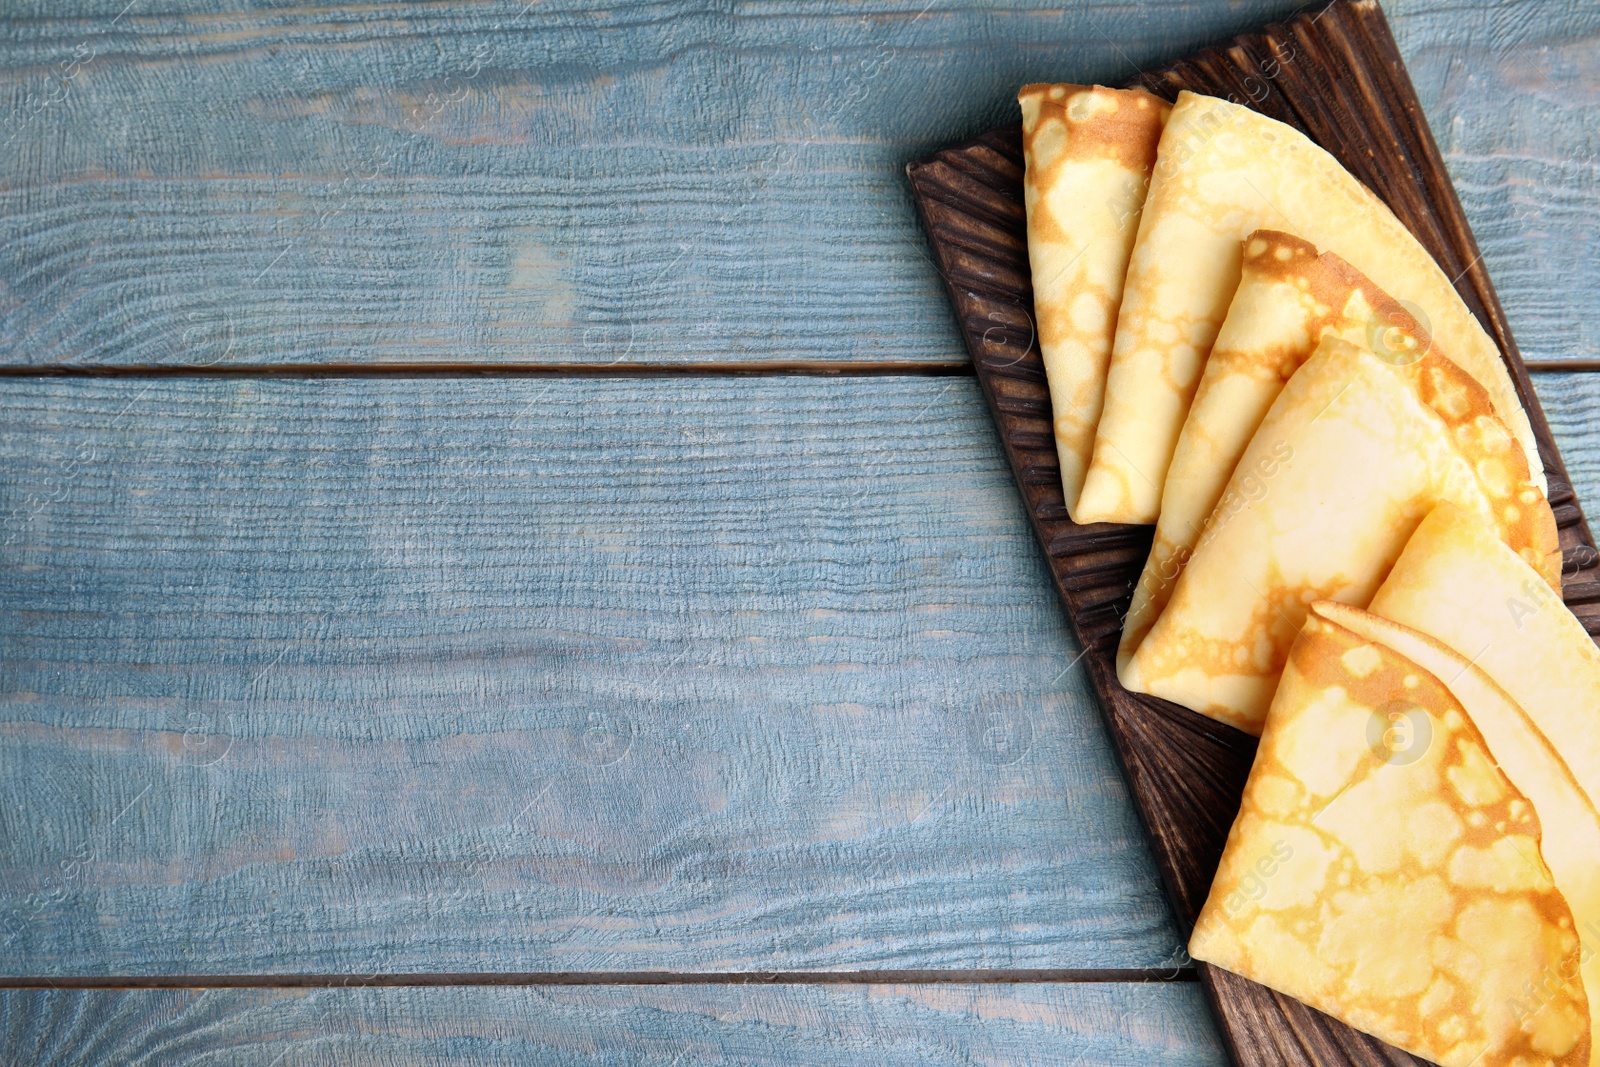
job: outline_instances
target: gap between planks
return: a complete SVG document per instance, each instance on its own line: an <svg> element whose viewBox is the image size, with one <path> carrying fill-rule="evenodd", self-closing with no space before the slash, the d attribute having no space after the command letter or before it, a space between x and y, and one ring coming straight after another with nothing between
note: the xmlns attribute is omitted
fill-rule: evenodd
<svg viewBox="0 0 1600 1067"><path fill-rule="evenodd" d="M0 989L110 990L159 989L332 988L747 985L1160 983L1197 981L1193 966L1164 968L1066 969L865 970L820 972L558 972L248 975L78 976L0 976ZM167 366L88 366L0 367L0 378L367 378L594 377L636 378L774 376L972 376L969 360L945 361L771 362L666 364L394 365L385 364L241 365L221 367ZM1527 364L1529 373L1600 372L1600 360L1563 360Z"/></svg>
<svg viewBox="0 0 1600 1067"><path fill-rule="evenodd" d="M508 378L622 378L759 377L807 376L834 377L972 377L972 363L964 359L919 361L775 361L683 363L437 364L259 364L216 366L170 365L157 366L75 365L27 366L0 366L0 378L123 378L146 379L176 378L227 379L285 378L390 379ZM1525 365L1530 374L1600 372L1600 358L1532 362Z"/></svg>
<svg viewBox="0 0 1600 1067"><path fill-rule="evenodd" d="M1164 967L1081 969L880 969L817 972L797 971L674 972L670 971L589 972L414 973L357 975L333 974L243 975L74 976L0 977L0 989L214 989L237 988L370 988L494 986L582 986L763 985L1054 984L1194 982L1198 979L1193 965Z"/></svg>
<svg viewBox="0 0 1600 1067"><path fill-rule="evenodd" d="M907 376L932 377L974 375L969 360L914 361L775 361L676 363L400 364L259 364L214 366L82 365L0 366L0 378L340 378L367 379L492 378L647 378L821 376L846 377Z"/></svg>

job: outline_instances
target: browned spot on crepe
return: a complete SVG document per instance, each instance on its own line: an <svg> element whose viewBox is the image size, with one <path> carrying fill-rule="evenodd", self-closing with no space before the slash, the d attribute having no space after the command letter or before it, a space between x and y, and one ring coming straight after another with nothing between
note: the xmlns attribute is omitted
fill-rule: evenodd
<svg viewBox="0 0 1600 1067"><path fill-rule="evenodd" d="M1019 104L1037 104L1039 117L1024 131L1024 153L1036 153L1040 131L1047 130L1052 122L1062 123L1070 149L1052 156L1036 172L1034 183L1042 187L1052 184L1071 160L1091 156L1113 160L1128 172L1148 176L1156 158L1161 118L1170 111L1170 105L1148 92L1062 84L1037 83L1024 86L1018 92Z"/></svg>
<svg viewBox="0 0 1600 1067"><path fill-rule="evenodd" d="M1024 192L1039 344L1051 393L1064 494L1069 509L1074 507L1092 449L1124 278L1168 104L1143 91L1042 84L1023 87L1018 96L1023 118Z"/></svg>
<svg viewBox="0 0 1600 1067"><path fill-rule="evenodd" d="M1483 734L1443 682L1399 653L1314 616L1294 645L1215 881L1190 945L1195 957L1262 982L1398 1046L1450 1067L1589 1063L1589 1000L1579 979L1581 947L1573 913L1540 855L1543 830L1533 804L1498 768Z"/></svg>
<svg viewBox="0 0 1600 1067"><path fill-rule="evenodd" d="M1399 300L1413 301L1426 312L1426 329L1490 391L1498 415L1531 458L1538 450L1502 356L1433 259L1386 206L1301 133L1245 107L1186 92L1180 94L1166 126L1124 288L1093 455L1074 517L1080 521L1157 522L1169 468L1200 377L1242 277L1241 240L1267 227L1294 233L1322 249L1337 251ZM1535 481L1543 487L1543 468L1535 470Z"/></svg>
<svg viewBox="0 0 1600 1067"><path fill-rule="evenodd" d="M1178 578L1244 449L1281 387L1328 334L1365 347L1376 346L1384 361L1409 365L1432 353L1448 358L1408 309L1337 255L1322 252L1300 237L1273 230L1259 230L1244 240L1242 280L1204 372L1176 447L1163 492L1162 508L1151 550L1126 620L1118 655L1119 670L1124 669L1168 601ZM1470 401L1481 412L1484 392L1479 389ZM1538 566L1547 573L1559 570L1559 560Z"/></svg>
<svg viewBox="0 0 1600 1067"><path fill-rule="evenodd" d="M1552 588L1559 588L1560 559L1554 516L1531 477L1520 447L1492 412L1485 389L1432 346L1412 363L1395 365L1330 336L1281 394L1253 437L1162 611L1120 674L1128 688L1164 697L1253 733L1259 731L1290 643L1312 599L1324 597L1362 606L1369 600L1421 519L1442 499L1482 514L1504 542L1535 566Z"/></svg>
<svg viewBox="0 0 1600 1067"><path fill-rule="evenodd" d="M1370 604L1370 611L1428 635L1477 665L1515 700L1557 747L1593 803L1600 803L1600 650L1554 589L1521 557L1498 539L1495 529L1478 517L1443 502L1419 526Z"/></svg>

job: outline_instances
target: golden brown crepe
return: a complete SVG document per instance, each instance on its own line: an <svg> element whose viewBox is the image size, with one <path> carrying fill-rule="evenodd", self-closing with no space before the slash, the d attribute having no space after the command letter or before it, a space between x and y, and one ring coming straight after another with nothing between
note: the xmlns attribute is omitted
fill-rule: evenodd
<svg viewBox="0 0 1600 1067"><path fill-rule="evenodd" d="M1411 364L1395 364L1330 335L1285 386L1247 447L1166 606L1119 674L1125 687L1174 701L1254 734L1259 732L1286 654L1314 599L1366 605L1422 518L1442 499L1478 514L1553 587L1559 586L1560 560L1554 518L1510 433L1493 414L1486 391L1470 376L1432 348Z"/></svg>
<svg viewBox="0 0 1600 1067"><path fill-rule="evenodd" d="M1364 346L1392 362L1413 362L1432 345L1429 337L1409 311L1337 255L1319 252L1308 241L1279 231L1258 230L1244 240L1241 278L1185 419L1165 481L1154 541L1125 622L1117 658L1123 667L1162 610L1241 454L1284 384L1328 333Z"/></svg>
<svg viewBox="0 0 1600 1067"><path fill-rule="evenodd" d="M1054 413L1054 427L1067 507L1074 510L1093 446L1123 283L1161 131L1171 106L1148 92L1059 84L1036 84L1023 87L1017 94L1023 117L1024 184L1028 245L1039 339Z"/></svg>
<svg viewBox="0 0 1600 1067"><path fill-rule="evenodd" d="M1168 465L1200 374L1240 279L1241 239L1264 226L1291 232L1343 258L1397 299L1414 302L1435 342L1488 390L1495 412L1520 441L1541 489L1545 486L1532 431L1499 352L1431 257L1387 207L1300 132L1239 105L1182 92L1165 126L1124 289L1093 457L1079 501L1079 521L1156 522Z"/></svg>
<svg viewBox="0 0 1600 1067"><path fill-rule="evenodd" d="M1482 519L1442 503L1418 527L1370 604L1370 611L1430 636L1473 662L1524 708L1572 769L1592 802L1600 803L1600 649L1552 588L1524 560L1505 546Z"/></svg>
<svg viewBox="0 0 1600 1067"><path fill-rule="evenodd" d="M1600 819L1560 759L1519 708L1471 664L1421 635L1356 609L1326 602L1315 605L1285 670L1218 873L1190 943L1193 956L1264 983L1399 1047L1449 1067L1589 1063L1600 968Z"/></svg>

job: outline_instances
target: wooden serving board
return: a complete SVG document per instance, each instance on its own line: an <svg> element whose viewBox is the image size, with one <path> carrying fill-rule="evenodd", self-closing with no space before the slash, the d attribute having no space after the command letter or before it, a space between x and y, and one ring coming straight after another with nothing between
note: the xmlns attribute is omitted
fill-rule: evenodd
<svg viewBox="0 0 1600 1067"><path fill-rule="evenodd" d="M911 187L1006 453L1077 638L1182 930L1191 929L1213 876L1255 752L1254 738L1173 704L1129 693L1115 679L1114 657L1121 621L1151 542L1152 528L1070 522L1064 503L1042 359L1036 344L1022 190L1021 125L986 134L907 167ZM1435 257L1504 353L1539 442L1566 559L1564 598L1592 634L1600 631L1600 557L1382 10L1374 0L1336 1L1171 63L1132 82L1172 101L1182 89L1233 99L1305 132L1387 202ZM1233 1057L1241 1065L1392 1065L1419 1061L1284 996L1223 970L1196 965Z"/></svg>

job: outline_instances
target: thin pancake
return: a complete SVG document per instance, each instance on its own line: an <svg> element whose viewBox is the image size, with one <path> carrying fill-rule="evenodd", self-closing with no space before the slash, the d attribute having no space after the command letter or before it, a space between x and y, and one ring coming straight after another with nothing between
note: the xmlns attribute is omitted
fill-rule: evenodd
<svg viewBox="0 0 1600 1067"><path fill-rule="evenodd" d="M1059 84L1036 84L1023 87L1017 95L1023 118L1024 184L1028 242L1038 333L1054 414L1054 429L1067 507L1074 510L1093 446L1123 283L1161 132L1171 106L1148 92Z"/></svg>
<svg viewBox="0 0 1600 1067"><path fill-rule="evenodd" d="M1124 289L1093 458L1079 502L1080 521L1155 522L1173 450L1202 369L1240 279L1241 239L1264 226L1291 232L1342 257L1397 299L1414 302L1435 342L1488 390L1495 412L1519 440L1541 489L1544 477L1532 432L1500 353L1435 262L1388 208L1302 133L1244 107L1186 92L1181 93L1164 130Z"/></svg>
<svg viewBox="0 0 1600 1067"><path fill-rule="evenodd" d="M1119 674L1126 688L1162 697L1258 734L1286 654L1312 600L1331 599L1365 606L1422 519L1442 499L1479 514L1554 587L1559 585L1560 560L1554 516L1528 472L1522 452L1491 410L1486 393L1471 377L1433 349L1411 364L1396 365L1334 337L1328 337L1285 386L1251 441L1163 611Z"/></svg>
<svg viewBox="0 0 1600 1067"><path fill-rule="evenodd" d="M1333 621L1319 603L1294 647L1215 880L1189 947L1194 956L1270 986L1393 1044L1448 1067L1589 1063L1595 953L1586 965L1579 927L1593 920L1600 823L1553 752L1513 704L1463 661L1448 663L1434 650L1406 645L1433 663L1432 671L1392 647L1396 634L1368 628L1351 608ZM1454 688L1438 676L1444 670L1472 680Z"/></svg>
<svg viewBox="0 0 1600 1067"><path fill-rule="evenodd" d="M1331 602L1315 606L1318 617L1398 654L1442 681L1487 742L1490 756L1515 788L1530 800L1543 828L1538 855L1525 858L1545 863L1572 914L1584 947L1580 961L1582 986L1589 992L1590 1033L1600 1030L1600 815L1551 740L1539 729L1534 719L1480 668L1432 638L1374 614Z"/></svg>
<svg viewBox="0 0 1600 1067"><path fill-rule="evenodd" d="M1153 544L1124 625L1118 656L1119 668L1124 666L1159 614L1248 442L1286 381L1329 333L1365 347L1394 362L1413 362L1432 345L1427 333L1404 307L1342 259L1290 234L1260 229L1244 240L1241 280L1203 372L1168 470Z"/></svg>
<svg viewBox="0 0 1600 1067"><path fill-rule="evenodd" d="M1480 519L1448 504L1440 504L1418 527L1370 604L1369 611L1428 635L1470 660L1525 709L1571 767L1592 801L1600 803L1600 649L1553 589Z"/></svg>

